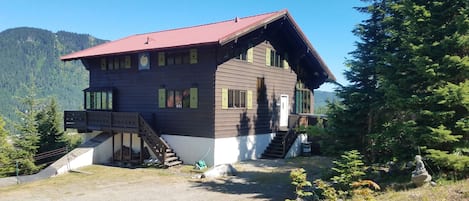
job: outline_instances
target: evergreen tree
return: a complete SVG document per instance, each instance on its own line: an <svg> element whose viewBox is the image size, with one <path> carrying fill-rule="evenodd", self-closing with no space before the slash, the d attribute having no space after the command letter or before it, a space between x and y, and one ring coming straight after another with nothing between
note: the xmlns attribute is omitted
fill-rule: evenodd
<svg viewBox="0 0 469 201"><path fill-rule="evenodd" d="M383 132L387 139L391 140L395 156L402 159L409 159L415 155L420 147L443 151L449 153L468 145L468 133L467 124L469 112L468 102L469 52L469 9L469 2L461 0L439 1L408 1L394 1L390 8L389 28L388 32L390 37L389 50L385 59L389 67L384 69L382 86L386 96L386 103L392 113L386 124L386 128Z"/></svg>
<svg viewBox="0 0 469 201"><path fill-rule="evenodd" d="M14 167L12 164L11 155L13 151L11 144L8 141L8 136L9 136L7 131L4 127L5 123L1 115L0 117L0 177L1 177L12 174L14 171Z"/></svg>
<svg viewBox="0 0 469 201"><path fill-rule="evenodd" d="M346 71L345 75L352 85L342 87L337 90L338 94L342 101L338 104L329 105L330 109L329 116L331 117L329 123L331 131L332 137L329 144L337 154L347 150L358 149L367 156L368 159L372 159L373 147L377 143L374 134L378 131L381 126L380 117L383 113L383 95L379 88L378 81L379 79L378 68L383 65L383 53L385 50L386 35L383 21L385 14L386 5L384 1L373 1L370 6L359 8L356 9L361 12L370 14L370 19L364 21L355 28L354 33L361 39L356 44L357 50L350 52L354 59L347 61L347 66L351 68Z"/></svg>
<svg viewBox="0 0 469 201"><path fill-rule="evenodd" d="M17 109L17 114L20 118L21 122L16 124L15 127L18 133L15 136L14 141L14 145L17 150L14 155L14 159L18 161L21 174L30 174L35 173L38 169L34 163L34 157L39 147L38 143L40 138L37 130L37 126L36 117L38 109L38 105L36 97L36 87L34 82L34 78L35 77L31 76L31 83L29 87L25 87L27 91L27 95L24 97L18 98L20 105Z"/></svg>
<svg viewBox="0 0 469 201"><path fill-rule="evenodd" d="M361 39L352 55L354 59L348 62L350 69L345 75L352 84L339 90L339 95L343 100L341 105L334 105L330 114L331 130L339 146L345 145L347 150L353 148L367 151L366 156L377 156L383 160L394 160L409 161L420 149L427 150L428 157L440 166L453 170L467 170L469 166L469 158L469 83L469 2L464 0L374 0L369 7L359 9L370 14L370 19L365 21L354 31Z"/></svg>
<svg viewBox="0 0 469 201"><path fill-rule="evenodd" d="M66 139L63 132L60 128L60 117L58 113L58 108L56 100L52 99L48 105L36 115L36 119L38 126L38 132L40 136L38 152L40 153L60 148L66 146Z"/></svg>

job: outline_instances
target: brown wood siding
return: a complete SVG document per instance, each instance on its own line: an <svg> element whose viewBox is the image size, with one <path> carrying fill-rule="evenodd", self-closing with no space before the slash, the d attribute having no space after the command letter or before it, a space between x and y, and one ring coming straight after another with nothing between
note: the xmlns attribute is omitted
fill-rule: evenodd
<svg viewBox="0 0 469 201"><path fill-rule="evenodd" d="M272 115L273 111L277 107L275 103L280 100L280 95L285 94L289 96L290 113L294 110L294 90L298 75L290 69L285 69L277 67L267 66L265 60L266 48L276 49L270 43L266 42L262 42L254 47L254 54L253 63L235 59L231 59L219 65L216 72L215 85L215 138L233 137L235 136L270 133L275 124L277 124L279 115ZM245 90L251 90L253 93L253 105L252 109L222 109L221 103L222 97L222 88ZM258 77L265 80L267 103L258 103L257 80Z"/></svg>
<svg viewBox="0 0 469 201"><path fill-rule="evenodd" d="M138 70L138 54L132 54L132 69L108 70L104 71L100 69L100 59L94 59L90 61L90 87L112 87L116 90L114 96L114 111L129 112L139 112L146 120L160 131L167 134L171 134L214 138L214 103L213 97L214 75L216 67L216 56L214 47L198 47L198 64L190 64L158 66L158 52L150 52L150 64L151 66L149 70ZM158 108L158 89L162 87L171 90L179 90L188 89L194 87L198 88L198 109L183 108L181 109L175 108Z"/></svg>

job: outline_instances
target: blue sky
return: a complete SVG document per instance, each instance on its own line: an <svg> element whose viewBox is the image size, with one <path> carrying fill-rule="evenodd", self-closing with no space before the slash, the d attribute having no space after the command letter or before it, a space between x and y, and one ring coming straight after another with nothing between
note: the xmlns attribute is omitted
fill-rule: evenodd
<svg viewBox="0 0 469 201"><path fill-rule="evenodd" d="M185 0L169 1L153 0L143 1L135 0L131 1L123 0L77 0L73 1L57 0L32 1L28 0L0 0L0 31L11 28L26 26L45 29L56 32L61 30L78 33L85 33L102 39L115 40L129 35L203 24L275 11L287 8L299 26L337 78L338 83L348 84L343 75L345 68L344 61L351 56L347 54L355 49L354 43L358 40L350 31L367 16L357 12L353 7L366 5L358 0L242 0L233 1L219 0L214 1L202 0L195 0L191 1ZM319 90L333 91L333 85L326 83Z"/></svg>

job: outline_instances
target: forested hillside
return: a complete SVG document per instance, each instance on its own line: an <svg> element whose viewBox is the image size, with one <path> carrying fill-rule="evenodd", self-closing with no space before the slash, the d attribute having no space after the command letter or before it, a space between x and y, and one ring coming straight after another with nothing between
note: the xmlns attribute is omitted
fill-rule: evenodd
<svg viewBox="0 0 469 201"><path fill-rule="evenodd" d="M88 76L87 72L79 61L67 62L60 62L59 57L68 53L80 50L105 42L104 40L98 39L86 34L79 34L62 31L55 33L45 30L34 28L15 28L0 32L0 103L0 115L9 120L16 120L15 110L17 101L17 97L21 97L25 94L26 86L34 82L37 88L37 97L48 99L52 97L56 97L58 101L60 109L79 109L82 105L82 89L86 88L88 84Z"/></svg>
<svg viewBox="0 0 469 201"><path fill-rule="evenodd" d="M334 102L338 101L338 98L336 93L334 92L323 91L315 90L314 93L314 105L315 109L321 108L323 107L327 107L328 102Z"/></svg>

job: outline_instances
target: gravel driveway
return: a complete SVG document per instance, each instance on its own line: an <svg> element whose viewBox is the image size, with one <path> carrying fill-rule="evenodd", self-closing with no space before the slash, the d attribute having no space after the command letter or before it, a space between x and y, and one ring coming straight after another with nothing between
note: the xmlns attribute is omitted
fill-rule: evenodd
<svg viewBox="0 0 469 201"><path fill-rule="evenodd" d="M83 168L81 173L71 173L53 178L35 182L0 188L0 200L30 200L34 201L45 200L126 200L196 200L204 201L211 200L285 200L285 198L294 198L294 188L290 184L289 173L292 169L303 165L297 161L281 160L257 160L238 163L233 166L238 170L237 176L227 177L216 179L192 179L198 173L190 171L191 166L182 166L178 168L163 169L145 168L131 169L102 166L91 166ZM321 157L312 161L321 161ZM308 162L314 158L307 158Z"/></svg>

